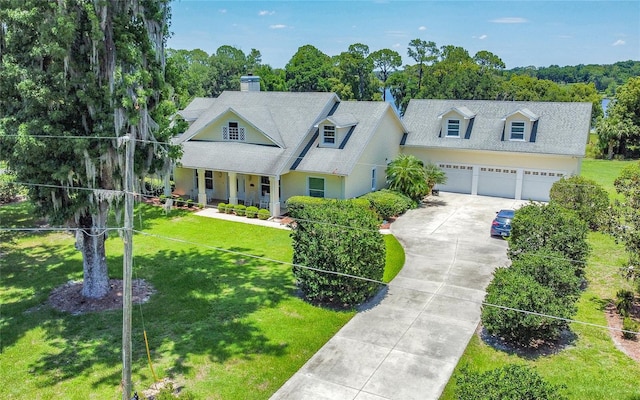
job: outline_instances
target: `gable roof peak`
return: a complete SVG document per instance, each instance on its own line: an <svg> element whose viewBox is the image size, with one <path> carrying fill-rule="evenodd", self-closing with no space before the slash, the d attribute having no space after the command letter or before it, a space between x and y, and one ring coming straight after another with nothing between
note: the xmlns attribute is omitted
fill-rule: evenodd
<svg viewBox="0 0 640 400"><path fill-rule="evenodd" d="M444 112L438 115L438 119L442 119L445 115L451 112L455 112L460 115L465 119L470 119L475 117L477 113L475 113L465 106L458 106L456 107L452 107L447 110Z"/></svg>
<svg viewBox="0 0 640 400"><path fill-rule="evenodd" d="M516 114L520 114L527 118L532 122L539 120L539 116L527 108L521 108L509 114L505 115L502 119L504 122L508 118Z"/></svg>

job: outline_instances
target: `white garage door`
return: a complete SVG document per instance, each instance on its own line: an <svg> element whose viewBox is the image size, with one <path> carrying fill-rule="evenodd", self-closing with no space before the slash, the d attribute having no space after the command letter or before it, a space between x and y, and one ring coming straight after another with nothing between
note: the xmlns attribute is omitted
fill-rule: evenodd
<svg viewBox="0 0 640 400"><path fill-rule="evenodd" d="M549 201L549 192L554 182L562 178L564 174L560 172L554 172L535 170L524 170L522 192L521 198L524 200L545 201Z"/></svg>
<svg viewBox="0 0 640 400"><path fill-rule="evenodd" d="M516 169L507 168L481 167L479 173L478 179L477 194L482 195L498 197L515 198L517 172Z"/></svg>
<svg viewBox="0 0 640 400"><path fill-rule="evenodd" d="M445 163L439 163L438 165L446 175L447 179L446 184L442 184L436 185L436 188L443 191L470 194L472 189L473 167L464 165Z"/></svg>

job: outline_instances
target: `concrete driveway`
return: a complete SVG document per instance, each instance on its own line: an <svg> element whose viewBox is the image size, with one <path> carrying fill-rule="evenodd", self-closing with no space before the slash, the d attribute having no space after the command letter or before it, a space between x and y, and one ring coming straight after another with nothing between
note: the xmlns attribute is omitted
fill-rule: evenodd
<svg viewBox="0 0 640 400"><path fill-rule="evenodd" d="M480 305L495 268L507 264L506 241L489 236L490 222L500 208L516 208L525 202L506 199L441 192L439 197L432 197L422 208L409 211L392 224L391 230L405 248L406 261L403 269L374 303L356 315L287 382L271 399L354 399L358 400L391 399L438 399L459 359L477 327L480 317Z"/></svg>

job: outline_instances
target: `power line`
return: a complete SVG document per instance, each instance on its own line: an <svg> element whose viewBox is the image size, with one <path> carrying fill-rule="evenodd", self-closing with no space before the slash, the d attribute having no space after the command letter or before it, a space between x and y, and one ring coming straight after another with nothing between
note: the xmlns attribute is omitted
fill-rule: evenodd
<svg viewBox="0 0 640 400"><path fill-rule="evenodd" d="M196 246L227 253L274 263L286 265L303 269L361 280L385 286L391 285L382 281L340 272L326 270L319 268L274 259L262 256L257 256L252 254L231 250L183 239L173 238L161 235L147 233L142 231L134 230L134 232L143 235L157 238ZM568 318L562 317L526 310L480 301L472 300L459 297L426 290L420 290L391 283L392 286L400 288L450 299L464 301L480 305L490 307L553 319L604 329L623 332L640 334L640 332L636 332L582 321Z"/></svg>

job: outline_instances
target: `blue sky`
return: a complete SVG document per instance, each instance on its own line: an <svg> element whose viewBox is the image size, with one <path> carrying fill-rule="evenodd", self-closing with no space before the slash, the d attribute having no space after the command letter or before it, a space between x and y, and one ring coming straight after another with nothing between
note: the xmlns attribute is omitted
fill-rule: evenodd
<svg viewBox="0 0 640 400"><path fill-rule="evenodd" d="M464 47L472 56L479 50L488 50L501 58L507 67L591 64L607 64L627 60L640 60L640 1L432 1L354 0L332 1L309 0L287 1L259 1L173 0L172 6L171 36L167 46L176 49L201 49L210 54L224 44L242 49L246 54L254 47L262 53L262 62L276 68L283 68L300 46L311 44L330 56L346 51L350 44L361 43L368 45L371 51L387 48L397 51L403 57L403 64L415 64L406 54L409 41L416 38L435 42L437 46L452 45Z"/></svg>

